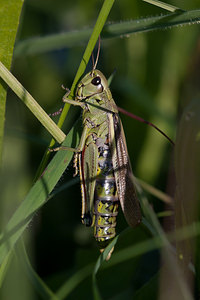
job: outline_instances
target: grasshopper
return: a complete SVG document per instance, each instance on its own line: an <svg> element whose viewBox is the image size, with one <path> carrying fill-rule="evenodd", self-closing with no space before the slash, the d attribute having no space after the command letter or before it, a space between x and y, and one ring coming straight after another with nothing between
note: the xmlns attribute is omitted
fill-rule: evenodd
<svg viewBox="0 0 200 300"><path fill-rule="evenodd" d="M128 154L124 132L116 104L113 99L106 79L102 73L94 67L91 72L85 75L78 85L75 96L75 100L67 99L68 93L63 97L63 101L82 108L82 114L83 130L79 145L77 149L62 147L51 149L54 151L61 149L70 150L75 152L74 164L76 169L76 175L79 169L82 199L82 210L81 219L83 224L94 227L94 235L102 252L107 245L116 235L116 219L118 212L119 203L121 204L121 208L128 223L132 228L141 222L141 214L140 207L133 182L133 176Z"/></svg>

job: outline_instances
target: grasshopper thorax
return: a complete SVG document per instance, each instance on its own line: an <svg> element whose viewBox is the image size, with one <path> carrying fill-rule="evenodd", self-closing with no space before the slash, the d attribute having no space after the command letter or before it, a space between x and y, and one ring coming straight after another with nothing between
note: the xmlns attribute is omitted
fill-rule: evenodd
<svg viewBox="0 0 200 300"><path fill-rule="evenodd" d="M92 70L92 71L86 74L81 81L78 86L76 94L78 100L82 100L90 97L94 95L103 93L106 88L107 90L108 86L107 81L103 74L98 70Z"/></svg>

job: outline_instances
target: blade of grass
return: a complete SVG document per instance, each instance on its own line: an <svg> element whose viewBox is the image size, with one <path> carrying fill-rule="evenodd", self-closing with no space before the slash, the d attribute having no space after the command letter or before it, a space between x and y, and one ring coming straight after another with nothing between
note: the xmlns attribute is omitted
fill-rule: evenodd
<svg viewBox="0 0 200 300"><path fill-rule="evenodd" d="M9 71L0 61L0 76L6 83L15 93L23 102L35 116L41 123L59 143L63 142L65 138L65 135L61 130L45 112L32 96L29 93L13 75Z"/></svg>
<svg viewBox="0 0 200 300"><path fill-rule="evenodd" d="M160 200L168 204L173 204L173 198L168 195L160 190L151 185L144 181L140 179L136 178L136 182L137 180L138 182L142 188L148 192L149 193L156 197Z"/></svg>
<svg viewBox="0 0 200 300"><path fill-rule="evenodd" d="M157 294L159 279L160 273L159 271L149 279L141 288L137 289L136 293L134 294L135 298L135 299L139 300L148 299L157 299Z"/></svg>
<svg viewBox="0 0 200 300"><path fill-rule="evenodd" d="M162 255L163 267L161 270L161 281L162 283L160 288L160 292L164 293L165 289L164 289L167 278L163 276L168 272L170 278L169 280L170 284L175 283L174 285L175 287L173 291L175 295L179 295L177 297L181 299L191 299L189 290L184 277L183 276L180 268L177 262L177 256L176 249L172 246L171 242L179 240L185 233L187 235L182 239L187 240L187 236L188 232L192 235L198 234L200 229L199 224L194 227L192 225L187 233L188 228L184 231L177 234L177 230L167 235L162 228L155 213L152 208L149 204L144 194L139 185L137 185L137 189L140 195L140 199L142 200L142 206L145 216L150 224L156 232L156 243L161 243L159 247L162 247ZM132 252L126 254L128 257ZM196 233L194 234L193 229ZM165 280L162 279L165 278Z"/></svg>
<svg viewBox="0 0 200 300"><path fill-rule="evenodd" d="M5 64L7 68L10 68L13 54L13 50L17 31L19 23L19 20L23 3L23 0L9 1L5 0L1 0L0 9L0 47L0 60ZM5 112L7 87L0 81L0 100L1 98L0 105L0 162L1 162L4 131Z"/></svg>
<svg viewBox="0 0 200 300"><path fill-rule="evenodd" d="M24 269L32 284L35 288L38 293L43 299L60 300L60 298L56 296L57 295L53 293L45 283L39 276L32 267L27 254L24 244L22 240L20 240L18 244L16 246L16 254L22 265Z"/></svg>
<svg viewBox="0 0 200 300"><path fill-rule="evenodd" d="M171 12L182 11L183 11L183 10L179 8L169 4L165 3L161 1L155 0L141 0L148 3L149 3L153 5L164 9Z"/></svg>
<svg viewBox="0 0 200 300"><path fill-rule="evenodd" d="M200 102L198 97L190 102L185 109L182 116L178 127L175 151L175 168L177 184L175 203L176 228L180 228L192 224L200 219L200 207L199 203L200 195L200 188L199 184L200 172L200 116ZM177 242L177 251L179 254L179 263L184 274L187 280L192 280L190 270L188 270L187 266L191 259L195 261L194 257L196 254L196 272L199 273L200 269L198 262L200 261L198 251L199 238L193 239L192 238L181 242Z"/></svg>
<svg viewBox="0 0 200 300"><path fill-rule="evenodd" d="M74 152L64 151L58 151L45 170L41 176L34 185L29 192L27 196L17 209L6 226L6 227L0 236L0 264L4 261L10 249L12 249L17 241L21 236L27 226L30 222L36 211L43 205L47 202L49 193L51 192L60 178L70 162ZM78 131L81 127L80 119L74 127L70 132L62 145L68 146L77 147L79 142Z"/></svg>
<svg viewBox="0 0 200 300"><path fill-rule="evenodd" d="M93 50L99 37L105 23L107 19L109 13L114 3L114 0L105 0L102 7L91 35L81 61L78 69L71 87L69 98L73 99L74 95L75 87L83 74L91 56ZM70 105L65 105L58 123L58 127L62 127L64 120L66 117L68 110L68 106Z"/></svg>
<svg viewBox="0 0 200 300"><path fill-rule="evenodd" d="M179 26L186 25L198 24L200 20L200 10L190 10L192 11L170 13L165 15L145 18L141 19L127 21L114 24L109 26L105 26L102 35L101 35L103 39L106 38L121 37L126 36L133 33L141 33L156 30L166 29Z"/></svg>
<svg viewBox="0 0 200 300"><path fill-rule="evenodd" d="M148 17L143 18L134 20L126 21L122 21L111 24L106 24L101 34L101 40L112 38L127 37L127 35L137 33L142 33L150 31L159 30L163 30L177 26L189 25L198 24L200 20L200 10L189 10L191 11L181 12L180 11L160 16ZM42 53L59 49L73 47L77 45L80 45L88 39L92 32L92 28L88 29L84 29L77 31L72 31L64 33L51 35L45 37L35 38L31 38L17 43L15 49L15 57L27 55L32 55Z"/></svg>
<svg viewBox="0 0 200 300"><path fill-rule="evenodd" d="M189 239L187 238L195 237L200 235L200 222L198 222L189 226L183 227L175 232L165 235L164 233L159 235L155 235L155 236L151 238L132 246L127 247L119 251L112 254L112 258L110 259L109 264L102 264L106 258L106 253L103 258L103 254L100 255L95 266L93 273L93 284L94 294L101 295L97 286L96 275L102 265L102 269L109 268L138 256L149 252L154 250L159 249L166 247L166 243L172 243L175 241L183 241ZM105 250L111 250L117 241L118 240L113 240L108 246ZM168 246L167 249L172 256L174 253L174 248ZM177 278L177 282L181 285L179 278ZM120 234L121 236L125 231ZM119 238L119 236L116 237Z"/></svg>
<svg viewBox="0 0 200 300"><path fill-rule="evenodd" d="M6 274L9 267L10 263L12 259L13 253L10 251L7 255L0 267L0 288L1 288Z"/></svg>
<svg viewBox="0 0 200 300"><path fill-rule="evenodd" d="M104 263L103 268L107 268L123 262L133 258L139 255L141 255L149 252L156 249L161 249L159 248L165 247L165 242L163 242L163 238L162 237L157 235L144 241L132 246L130 246L124 249L112 254L112 258L109 262L109 265ZM175 232L166 235L167 240L172 243L177 240L182 241L187 239L191 237L195 237L200 235L200 222L197 222L193 224L192 225L183 227Z"/></svg>
<svg viewBox="0 0 200 300"><path fill-rule="evenodd" d="M92 271L94 267L94 264L90 264L85 267L81 269L78 271L73 275L60 287L56 293L57 297L60 299L67 299L67 298L74 289L84 280L91 275Z"/></svg>
<svg viewBox="0 0 200 300"><path fill-rule="evenodd" d="M149 223L144 220L142 221L150 231L155 236L137 244L126 248L117 252L112 254L112 258L110 259L109 264L106 263L102 266L102 264L106 259L108 254L112 248L116 244L118 239L121 235L125 234L127 230L133 230L131 228L126 229L119 235L107 246L105 250L106 252L101 254L98 259L95 265L91 264L83 268L78 271L63 284L59 289L56 294L60 299L64 299L76 288L78 288L78 285L89 276L93 269L93 283L96 285L92 287L95 289L95 293L100 296L99 290L96 281L96 275L100 268L104 269L109 268L125 261L154 250L164 247L163 239L156 235L155 229L151 230L151 225L146 225ZM174 242L176 239L180 240L188 239L188 237L200 235L200 223L198 222L192 226L188 226L183 228L179 230L175 233L169 234L168 233L167 238L170 242Z"/></svg>
<svg viewBox="0 0 200 300"><path fill-rule="evenodd" d="M110 252L113 248L117 242L119 235L115 237L109 244L101 254L98 259L95 265L92 276L93 285L93 291L94 299L96 300L100 300L102 299L101 296L97 283L96 275L100 268L103 263L104 262L106 261L108 256Z"/></svg>
<svg viewBox="0 0 200 300"><path fill-rule="evenodd" d="M13 50L17 32L19 23L20 16L24 0L9 1L7 0L1 0L0 7L0 61L10 70L13 54ZM0 165L1 165L4 134L4 130L5 114L6 105L7 87L1 79L0 82ZM8 268L10 262L13 255L9 252L0 268L0 287L1 287ZM3 210L1 209L0 218L2 218ZM1 208L4 206L1 204ZM3 199L0 201L3 202Z"/></svg>

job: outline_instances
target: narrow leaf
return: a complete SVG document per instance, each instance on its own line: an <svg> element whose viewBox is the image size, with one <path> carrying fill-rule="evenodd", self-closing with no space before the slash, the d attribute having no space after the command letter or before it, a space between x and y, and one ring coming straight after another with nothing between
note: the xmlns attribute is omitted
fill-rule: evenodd
<svg viewBox="0 0 200 300"><path fill-rule="evenodd" d="M58 151L50 163L41 176L34 185L30 191L27 196L17 209L11 218L7 225L5 229L0 236L0 264L3 262L10 249L12 249L16 242L21 236L27 226L30 222L36 211L43 205L47 202L48 196L51 192L67 167L74 153L62 150ZM63 145L68 146L72 144L73 147L77 147L79 141L77 129L81 127L80 122L77 122L75 127L71 130L66 139Z"/></svg>
<svg viewBox="0 0 200 300"><path fill-rule="evenodd" d="M5 64L5 65L9 70L11 63L13 52L14 44L19 23L19 20L23 3L22 0L11 1L5 0L1 0L0 7L0 61ZM2 149L4 130L5 113L6 93L7 88L0 80L0 100L1 98L0 105L0 161L2 154Z"/></svg>
<svg viewBox="0 0 200 300"><path fill-rule="evenodd" d="M172 5L165 3L161 1L155 0L142 0L145 2L149 3L153 5L164 9L171 12L180 11L181 11L181 9Z"/></svg>
<svg viewBox="0 0 200 300"><path fill-rule="evenodd" d="M21 84L8 70L0 61L0 76L16 94L24 103L30 110L35 116L58 142L58 143L62 143L65 139L65 135L45 112L37 102Z"/></svg>
<svg viewBox="0 0 200 300"><path fill-rule="evenodd" d="M182 12L178 11L164 15L157 16L151 17L147 17L139 19L127 21L122 21L111 24L105 25L103 30L101 34L101 39L125 37L130 34L137 33L142 33L144 32L171 28L177 26L198 24L200 21L200 10L189 10L191 11ZM32 38L22 41L18 42L15 49L15 56L27 55L31 55L39 53L43 53L54 50L59 49L73 47L87 41L90 36L92 32L92 28L88 29L84 29L77 31L72 31L64 33L60 33L44 37L36 38Z"/></svg>
<svg viewBox="0 0 200 300"><path fill-rule="evenodd" d="M39 276L35 271L32 266L30 262L24 245L22 241L22 240L17 244L16 251L17 255L24 269L32 284L35 288L39 295L41 295L43 299L60 300L48 287L45 283Z"/></svg>
<svg viewBox="0 0 200 300"><path fill-rule="evenodd" d="M179 124L175 150L175 168L177 184L175 203L176 228L193 225L200 217L200 207L199 203L200 197L200 187L199 185L200 171L200 103L199 98L195 100L191 101L184 111ZM195 243L197 239L188 238L187 240L181 242L177 242L177 251L179 254L179 262L187 281L188 280L190 281L191 277L191 273L187 265L193 260L195 253ZM197 260L200 261L197 247ZM199 264L197 264L197 268L199 273Z"/></svg>

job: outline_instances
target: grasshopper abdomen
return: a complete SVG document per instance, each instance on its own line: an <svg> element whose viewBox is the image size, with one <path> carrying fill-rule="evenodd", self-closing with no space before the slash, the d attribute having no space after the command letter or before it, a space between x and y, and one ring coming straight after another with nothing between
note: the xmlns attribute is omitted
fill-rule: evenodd
<svg viewBox="0 0 200 300"><path fill-rule="evenodd" d="M99 154L98 161L98 165L96 182L94 198L94 235L96 239L99 244L100 248L105 247L110 241L110 240L114 238L116 234L116 219L118 212L119 202L113 168L111 152L110 149L105 149L101 146L98 150Z"/></svg>

